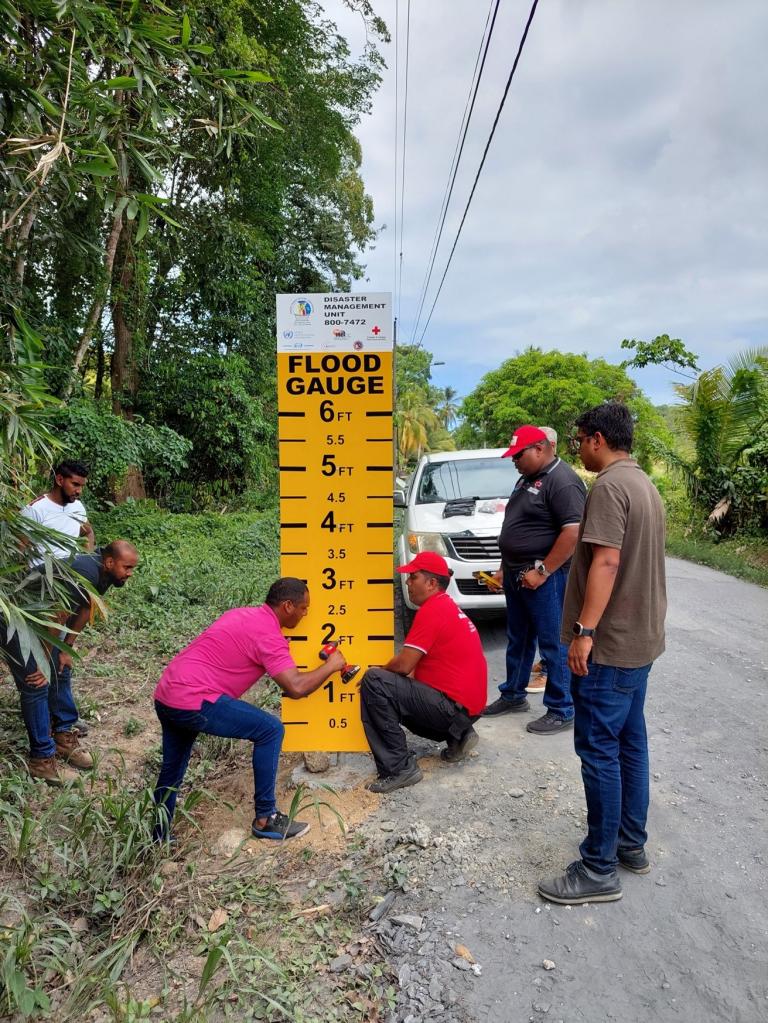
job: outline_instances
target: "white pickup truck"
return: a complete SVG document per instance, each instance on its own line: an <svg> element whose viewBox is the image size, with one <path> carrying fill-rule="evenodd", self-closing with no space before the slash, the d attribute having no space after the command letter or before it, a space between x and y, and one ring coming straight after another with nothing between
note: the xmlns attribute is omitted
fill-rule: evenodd
<svg viewBox="0 0 768 1023"><path fill-rule="evenodd" d="M405 492L396 490L394 496L395 507L405 509L403 530L398 540L397 565L408 564L421 550L433 551L443 556L454 573L448 592L461 608L467 610L502 610L505 604L504 595L492 591L473 574L478 571L493 572L500 567L499 535L508 498L519 475L512 459L501 458L506 448L431 453L421 458ZM401 575L404 606L413 610Z"/></svg>

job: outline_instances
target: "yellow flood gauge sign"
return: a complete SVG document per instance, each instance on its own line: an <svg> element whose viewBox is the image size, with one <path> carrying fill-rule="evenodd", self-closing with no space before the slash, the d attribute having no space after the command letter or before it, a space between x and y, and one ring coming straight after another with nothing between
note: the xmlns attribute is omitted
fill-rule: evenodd
<svg viewBox="0 0 768 1023"><path fill-rule="evenodd" d="M299 670L311 670L320 664L319 652L326 643L337 642L348 663L361 665L360 674L345 684L337 672L317 692L302 700L283 699L282 717L286 730L283 748L289 751L362 751L368 749L360 718L359 682L366 667L386 663L393 654L394 635L393 586L393 341L390 293L330 294L277 295L277 337L281 554L281 574L306 579L310 594L310 612L296 630L286 632Z"/></svg>

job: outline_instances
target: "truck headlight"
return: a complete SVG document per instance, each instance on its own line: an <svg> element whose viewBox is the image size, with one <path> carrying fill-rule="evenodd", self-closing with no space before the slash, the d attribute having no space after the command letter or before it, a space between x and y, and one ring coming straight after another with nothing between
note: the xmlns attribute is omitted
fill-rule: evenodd
<svg viewBox="0 0 768 1023"><path fill-rule="evenodd" d="M444 541L442 535L438 533L412 532L407 535L408 546L411 553L417 554L423 551L427 551L436 553L444 557L448 556L448 551Z"/></svg>

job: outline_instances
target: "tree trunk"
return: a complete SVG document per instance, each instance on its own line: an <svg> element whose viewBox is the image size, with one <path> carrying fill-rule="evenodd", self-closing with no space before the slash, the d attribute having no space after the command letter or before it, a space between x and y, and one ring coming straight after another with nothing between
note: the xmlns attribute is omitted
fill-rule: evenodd
<svg viewBox="0 0 768 1023"><path fill-rule="evenodd" d="M107 239L104 257L104 276L102 282L98 284L88 313L83 331L75 353L70 378L63 392L63 399L68 399L71 394L75 380L89 347L95 330L100 320L109 290L117 248L123 225L123 216L122 211L113 217L110 233Z"/></svg>
<svg viewBox="0 0 768 1023"><path fill-rule="evenodd" d="M34 202L25 214L18 231L16 241L15 280L15 293L19 301L22 294L29 247L29 237L37 215L37 209Z"/></svg>
<svg viewBox="0 0 768 1023"><path fill-rule="evenodd" d="M127 419L132 419L138 380L135 348L137 327L142 315L135 245L134 241L136 221L126 221L119 238L112 275L111 306L114 340L114 347L111 369L111 383L113 411Z"/></svg>
<svg viewBox="0 0 768 1023"><path fill-rule="evenodd" d="M103 387L105 371L105 356L103 334L99 333L97 344L97 359L94 398L98 401L103 397Z"/></svg>

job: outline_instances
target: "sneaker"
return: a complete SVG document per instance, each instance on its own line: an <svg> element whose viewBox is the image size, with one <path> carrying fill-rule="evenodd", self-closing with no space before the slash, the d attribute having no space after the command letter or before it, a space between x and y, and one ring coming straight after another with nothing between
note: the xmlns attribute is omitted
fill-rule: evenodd
<svg viewBox="0 0 768 1023"><path fill-rule="evenodd" d="M620 865L631 872L638 874L646 874L650 872L650 863L644 848L641 847L637 848L618 849L617 854Z"/></svg>
<svg viewBox="0 0 768 1023"><path fill-rule="evenodd" d="M28 765L29 773L32 778L45 781L49 785L61 787L69 783L79 780L79 775L74 771L57 762L55 755L47 758L28 758Z"/></svg>
<svg viewBox="0 0 768 1023"><path fill-rule="evenodd" d="M82 770L87 770L93 768L93 759L90 753L80 747L78 736L75 732L56 732L53 736L56 747L56 756L72 766Z"/></svg>
<svg viewBox="0 0 768 1023"><path fill-rule="evenodd" d="M541 693L545 692L547 677L539 673L532 676L526 689L526 692L531 693Z"/></svg>
<svg viewBox="0 0 768 1023"><path fill-rule="evenodd" d="M450 743L440 752L441 760L451 763L462 761L470 751L476 747L479 741L479 736L471 726L458 743Z"/></svg>
<svg viewBox="0 0 768 1023"><path fill-rule="evenodd" d="M310 823L293 820L288 816L279 811L275 811L262 826L258 826L256 817L252 824L252 836L256 838L262 838L276 840L284 840L299 837L307 833L310 829Z"/></svg>
<svg viewBox="0 0 768 1023"><path fill-rule="evenodd" d="M543 668L542 660L538 660L532 667L532 672L535 674L542 674L544 669Z"/></svg>
<svg viewBox="0 0 768 1023"><path fill-rule="evenodd" d="M541 734L545 735L554 733L573 728L574 722L573 718L565 719L559 715L548 710L545 715L531 722L527 726L527 731L536 734Z"/></svg>
<svg viewBox="0 0 768 1023"><path fill-rule="evenodd" d="M503 697L501 697L487 706L482 712L482 716L495 716L504 714L529 711L530 707L528 700L524 697L514 700L508 700Z"/></svg>
<svg viewBox="0 0 768 1023"><path fill-rule="evenodd" d="M376 793L387 793L397 789L414 785L422 780L423 774L414 756L410 757L407 762L405 768L396 774L378 779L367 786L370 791Z"/></svg>
<svg viewBox="0 0 768 1023"><path fill-rule="evenodd" d="M591 870L580 860L576 860L568 866L564 875L539 884L537 893L546 899L564 905L576 905L588 902L607 902L620 900L623 894L618 874L615 870L611 874L601 875Z"/></svg>

